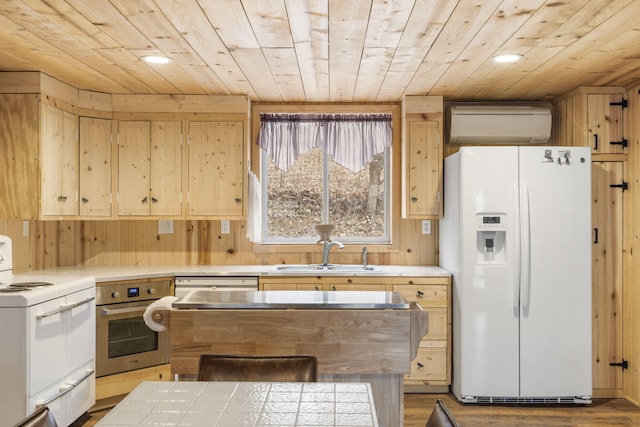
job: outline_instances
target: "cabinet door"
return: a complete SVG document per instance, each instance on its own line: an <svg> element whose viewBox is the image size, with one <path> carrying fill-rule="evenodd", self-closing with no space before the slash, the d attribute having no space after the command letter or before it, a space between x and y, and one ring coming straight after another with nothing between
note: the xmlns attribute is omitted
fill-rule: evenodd
<svg viewBox="0 0 640 427"><path fill-rule="evenodd" d="M107 217L111 215L111 120L95 118L81 117L79 121L80 133L80 144L79 168L80 172L79 185L79 196L80 200L79 215L84 216Z"/></svg>
<svg viewBox="0 0 640 427"><path fill-rule="evenodd" d="M243 206L244 178L246 173L244 165L244 122L189 122L189 152L188 156L189 172L189 191L188 216L206 216L224 218L243 218Z"/></svg>
<svg viewBox="0 0 640 427"><path fill-rule="evenodd" d="M41 158L42 172L42 195L43 199L42 216L78 215L78 202L77 198L78 186L78 154L79 150L78 139L78 116L48 105L42 105L43 122L42 133L43 133Z"/></svg>
<svg viewBox="0 0 640 427"><path fill-rule="evenodd" d="M439 204L440 164L439 145L440 137L439 133L440 125L439 121L408 121L406 163L407 167L406 174L406 218L438 218L440 209Z"/></svg>
<svg viewBox="0 0 640 427"><path fill-rule="evenodd" d="M149 215L150 211L149 188L150 178L150 133L151 125L149 121L120 121L118 133L118 215L129 216L138 216Z"/></svg>
<svg viewBox="0 0 640 427"><path fill-rule="evenodd" d="M623 139L623 116L621 103L623 99L622 94L587 94L587 111L588 143L591 145L593 153L622 153L626 151L620 143Z"/></svg>
<svg viewBox="0 0 640 427"><path fill-rule="evenodd" d="M620 184L624 178L623 162L592 162L592 222L594 229L592 256L593 316L592 320L593 340L593 387L597 389L622 389L622 369L618 367L610 367L610 363L621 362L623 357L622 328L622 300L623 290L622 269L623 197L621 188L611 188L610 184Z"/></svg>
<svg viewBox="0 0 640 427"><path fill-rule="evenodd" d="M182 176L182 156L181 152L182 130L182 125L180 121L152 121L151 127L150 172L150 215L155 216L180 216L182 212L181 200Z"/></svg>

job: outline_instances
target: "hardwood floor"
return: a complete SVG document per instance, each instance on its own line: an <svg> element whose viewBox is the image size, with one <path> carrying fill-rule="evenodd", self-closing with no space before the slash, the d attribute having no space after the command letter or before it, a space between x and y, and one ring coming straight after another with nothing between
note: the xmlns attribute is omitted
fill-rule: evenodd
<svg viewBox="0 0 640 427"><path fill-rule="evenodd" d="M518 427L522 426L533 427L603 427L640 426L640 408L623 399L595 399L591 405L579 406L501 406L463 405L457 402L451 394L405 394L404 427L424 427L437 399L443 399L446 405L462 427ZM110 409L104 409L86 415L71 426L73 427L93 427Z"/></svg>

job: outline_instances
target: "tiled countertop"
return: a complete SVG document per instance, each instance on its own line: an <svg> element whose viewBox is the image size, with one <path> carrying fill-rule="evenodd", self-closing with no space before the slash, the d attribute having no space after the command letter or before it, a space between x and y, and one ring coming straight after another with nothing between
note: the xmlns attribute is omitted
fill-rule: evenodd
<svg viewBox="0 0 640 427"><path fill-rule="evenodd" d="M201 427L216 426L336 426L349 426L374 427L378 426L370 385L366 383L299 383L207 382L143 382L98 423L98 427L134 427L154 425L197 426Z"/></svg>

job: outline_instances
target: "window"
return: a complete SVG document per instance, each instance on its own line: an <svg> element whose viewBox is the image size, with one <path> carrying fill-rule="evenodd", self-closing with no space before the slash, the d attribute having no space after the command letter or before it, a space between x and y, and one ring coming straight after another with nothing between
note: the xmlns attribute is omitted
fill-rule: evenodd
<svg viewBox="0 0 640 427"><path fill-rule="evenodd" d="M337 225L333 237L343 242L360 243L390 243L390 150L391 138L390 115L294 115L310 121L303 124L296 122L296 127L307 127L302 130L291 130L290 124L278 124L282 127L276 131L272 129L271 136L278 135L269 142L258 140L261 147L262 227L262 243L315 244L319 238L314 229L314 224L329 223ZM346 120L350 120L347 126L358 125L366 120L379 119L384 122L384 127L379 126L376 132L385 129L382 144L366 140L379 138L370 132L362 132L363 138L356 136L360 132L322 129L326 121L337 117ZM287 133L283 137L283 129L298 133L296 138ZM278 144L278 152L268 144ZM327 142L333 138L338 138L337 142ZM326 139L317 136L324 133ZM261 135L265 129L261 125Z"/></svg>

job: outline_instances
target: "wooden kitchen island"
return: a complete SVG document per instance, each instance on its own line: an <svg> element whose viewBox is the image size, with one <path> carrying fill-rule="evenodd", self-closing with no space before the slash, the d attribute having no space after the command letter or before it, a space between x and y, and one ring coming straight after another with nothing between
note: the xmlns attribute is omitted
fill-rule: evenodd
<svg viewBox="0 0 640 427"><path fill-rule="evenodd" d="M195 379L200 353L215 353L265 355L310 354L318 358L318 381L339 382L366 382L371 384L379 422L381 426L395 427L403 425L403 376L410 371L410 363L416 356L420 340L428 331L427 313L417 303L409 303L397 292L319 291L232 291L228 292L194 291L173 302L171 310L159 309L152 313L152 320L170 330L172 374L183 380Z"/></svg>

